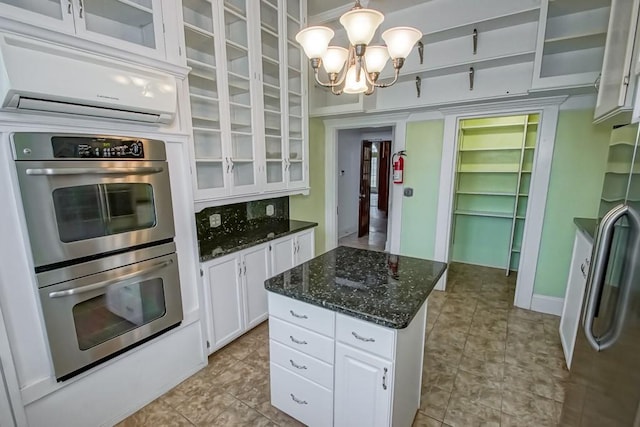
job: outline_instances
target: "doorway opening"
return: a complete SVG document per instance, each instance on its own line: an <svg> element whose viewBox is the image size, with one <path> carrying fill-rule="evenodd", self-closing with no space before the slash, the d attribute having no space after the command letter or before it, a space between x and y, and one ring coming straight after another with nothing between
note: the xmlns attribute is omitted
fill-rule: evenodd
<svg viewBox="0 0 640 427"><path fill-rule="evenodd" d="M367 128L339 130L337 142L338 165L338 244L341 245L381 251L385 250L387 239L389 203L389 186L391 174L391 144L392 127Z"/></svg>

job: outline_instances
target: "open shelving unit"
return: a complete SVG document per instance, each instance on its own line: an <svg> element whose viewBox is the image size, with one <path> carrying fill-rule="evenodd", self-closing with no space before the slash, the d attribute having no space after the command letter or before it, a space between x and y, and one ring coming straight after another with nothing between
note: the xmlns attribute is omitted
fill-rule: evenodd
<svg viewBox="0 0 640 427"><path fill-rule="evenodd" d="M456 176L454 216L452 238L452 260L462 262L504 268L507 274L518 269L526 216L528 197L538 132L539 115L535 114L517 116L465 119L460 122Z"/></svg>

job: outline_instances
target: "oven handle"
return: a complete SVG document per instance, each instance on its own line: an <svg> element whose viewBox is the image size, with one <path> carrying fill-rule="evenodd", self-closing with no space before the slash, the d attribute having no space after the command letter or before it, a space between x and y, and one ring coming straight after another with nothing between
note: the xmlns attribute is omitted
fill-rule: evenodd
<svg viewBox="0 0 640 427"><path fill-rule="evenodd" d="M70 175L132 175L153 174L165 171L163 167L138 167L124 168L119 168L32 168L26 169L26 174L34 176Z"/></svg>
<svg viewBox="0 0 640 427"><path fill-rule="evenodd" d="M48 293L50 298L57 298L70 296L104 288L117 283L159 270L173 263L172 258L166 261L158 263L146 269L103 281L82 287Z"/></svg>

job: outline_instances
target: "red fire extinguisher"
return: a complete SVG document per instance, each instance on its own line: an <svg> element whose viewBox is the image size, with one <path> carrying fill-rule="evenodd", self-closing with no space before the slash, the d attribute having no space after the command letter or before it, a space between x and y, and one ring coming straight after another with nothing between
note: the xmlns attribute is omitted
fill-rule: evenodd
<svg viewBox="0 0 640 427"><path fill-rule="evenodd" d="M403 150L393 154L393 169L393 180L394 184L402 184L404 176L404 161L403 156L406 156L406 152L407 151Z"/></svg>

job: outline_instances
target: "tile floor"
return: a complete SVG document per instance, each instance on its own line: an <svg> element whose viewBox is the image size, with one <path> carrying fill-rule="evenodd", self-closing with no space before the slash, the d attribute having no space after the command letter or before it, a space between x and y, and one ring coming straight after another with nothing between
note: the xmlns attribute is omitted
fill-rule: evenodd
<svg viewBox="0 0 640 427"><path fill-rule="evenodd" d="M339 245L380 251L384 250L386 242L387 222L387 218L383 212L377 208L377 194L371 194L370 219L369 233L361 237L357 237L357 232L343 237L339 240Z"/></svg>
<svg viewBox="0 0 640 427"><path fill-rule="evenodd" d="M558 317L512 308L515 277L504 277L504 271L461 264L452 264L449 269L449 285L446 292L434 292L429 299L421 405L413 426L443 427L503 426L534 427L555 426L560 414L568 372L565 368L558 333ZM266 322L211 356L208 366L166 394L122 422L119 426L296 426L300 424L270 405L268 367L268 326Z"/></svg>

